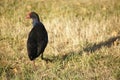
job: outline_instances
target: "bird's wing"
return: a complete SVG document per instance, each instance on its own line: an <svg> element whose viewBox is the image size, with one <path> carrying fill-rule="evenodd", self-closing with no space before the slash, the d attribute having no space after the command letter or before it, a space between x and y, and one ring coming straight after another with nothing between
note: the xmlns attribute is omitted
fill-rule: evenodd
<svg viewBox="0 0 120 80"><path fill-rule="evenodd" d="M35 40L29 37L27 43L27 48L28 54L30 58L34 58L36 56L37 52L37 44Z"/></svg>

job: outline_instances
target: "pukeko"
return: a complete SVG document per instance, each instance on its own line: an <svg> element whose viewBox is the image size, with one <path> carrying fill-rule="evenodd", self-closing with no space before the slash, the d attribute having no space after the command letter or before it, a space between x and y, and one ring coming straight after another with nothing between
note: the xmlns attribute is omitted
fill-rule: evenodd
<svg viewBox="0 0 120 80"><path fill-rule="evenodd" d="M27 49L29 58L31 61L36 59L37 57L41 55L41 59L43 59L44 61L43 54L43 53L47 45L48 41L48 34L44 26L41 22L37 13L35 12L30 12L27 16L28 19L32 19L33 23L32 21L33 27L30 32L28 36L27 45Z"/></svg>

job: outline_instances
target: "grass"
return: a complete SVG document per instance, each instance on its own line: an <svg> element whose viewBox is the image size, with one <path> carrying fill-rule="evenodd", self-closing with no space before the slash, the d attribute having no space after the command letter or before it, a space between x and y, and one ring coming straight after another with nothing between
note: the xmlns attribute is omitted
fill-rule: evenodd
<svg viewBox="0 0 120 80"><path fill-rule="evenodd" d="M37 1L29 0L11 0L13 1L7 0L1 0L0 3L0 80L120 80L120 43L119 45L120 35L119 36L120 28L119 29L120 22L120 0L85 0L86 1L80 0L68 0L70 1L64 0L35 0ZM49 39L49 43L44 53L45 57L50 59L53 61L47 63L39 58L36 59L36 66L33 66L29 59L27 55L26 45L26 41L28 36L28 34L32 27L31 21L24 18L30 11L35 11L40 15L40 19L43 23L48 31Z"/></svg>

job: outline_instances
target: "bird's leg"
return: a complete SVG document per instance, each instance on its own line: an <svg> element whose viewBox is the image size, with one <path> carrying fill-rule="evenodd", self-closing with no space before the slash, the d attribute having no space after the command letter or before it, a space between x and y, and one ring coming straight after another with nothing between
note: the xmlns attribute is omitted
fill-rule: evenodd
<svg viewBox="0 0 120 80"><path fill-rule="evenodd" d="M34 59L32 62L33 62L34 68L36 66L35 63Z"/></svg>
<svg viewBox="0 0 120 80"><path fill-rule="evenodd" d="M45 61L47 62L45 63L52 62L51 60L43 57L43 52L41 55L41 59Z"/></svg>
<svg viewBox="0 0 120 80"><path fill-rule="evenodd" d="M37 70L37 65L35 64L35 60L32 61L33 65L33 70L37 71L35 70Z"/></svg>

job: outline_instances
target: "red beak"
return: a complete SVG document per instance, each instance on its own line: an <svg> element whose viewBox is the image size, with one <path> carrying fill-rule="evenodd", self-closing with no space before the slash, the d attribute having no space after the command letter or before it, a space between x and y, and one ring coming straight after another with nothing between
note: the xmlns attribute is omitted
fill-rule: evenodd
<svg viewBox="0 0 120 80"><path fill-rule="evenodd" d="M26 17L26 19L30 19L30 12Z"/></svg>

